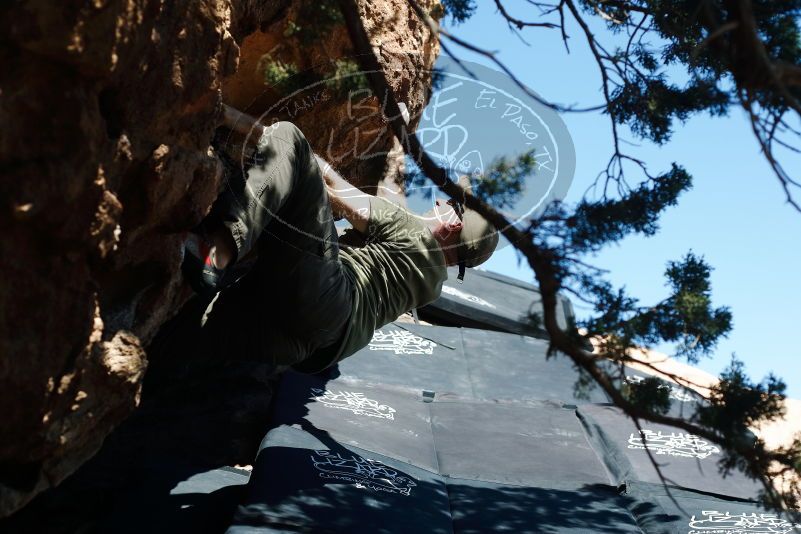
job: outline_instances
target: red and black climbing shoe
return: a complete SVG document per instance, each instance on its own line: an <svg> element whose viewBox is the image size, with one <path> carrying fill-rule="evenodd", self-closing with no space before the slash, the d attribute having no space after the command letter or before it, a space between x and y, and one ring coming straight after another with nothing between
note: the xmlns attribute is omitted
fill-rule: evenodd
<svg viewBox="0 0 801 534"><path fill-rule="evenodd" d="M186 279L197 294L206 297L213 297L222 287L222 282L226 269L217 268L215 262L215 249L202 234L192 232L186 240L182 270Z"/></svg>

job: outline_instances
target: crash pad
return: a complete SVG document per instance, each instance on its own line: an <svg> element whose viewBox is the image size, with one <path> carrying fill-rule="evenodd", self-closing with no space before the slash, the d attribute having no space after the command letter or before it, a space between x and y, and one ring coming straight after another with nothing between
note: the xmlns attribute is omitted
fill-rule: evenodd
<svg viewBox="0 0 801 534"><path fill-rule="evenodd" d="M644 531L650 534L792 534L801 533L801 524L795 525L787 515L780 515L753 502L721 498L693 491L668 488L658 484L634 483L627 485L625 499L628 507Z"/></svg>
<svg viewBox="0 0 801 534"><path fill-rule="evenodd" d="M551 400L574 404L581 404L589 402L607 402L609 398L597 387L592 388L583 395L577 394L575 385L579 375L571 360L559 352L548 357L548 341L520 335L475 329L461 328L464 352L468 365L473 393L477 398L529 400Z"/></svg>
<svg viewBox="0 0 801 534"><path fill-rule="evenodd" d="M450 477L523 486L533 486L547 488L574 488L578 485L608 483L608 476L588 441L574 410L551 403L528 403L467 401L440 397L430 404L432 429L440 473Z"/></svg>
<svg viewBox="0 0 801 534"><path fill-rule="evenodd" d="M485 399L538 400L551 400L574 404L590 402L608 402L607 396L597 387L589 390L586 396L576 395L575 385L578 375L571 360L559 353L547 356L548 346L546 341L516 334L465 328L420 325L401 323L392 323L376 331L369 345L339 363L338 367L324 372L321 376L344 376L370 382Z"/></svg>
<svg viewBox="0 0 801 534"><path fill-rule="evenodd" d="M175 462L158 467L152 466L144 471L114 500L114 504L98 527L97 532L137 533L148 532L197 533L213 533L222 532L230 522L235 509L247 493L246 486L249 479L249 472L242 469L224 466L219 468L202 470L181 464L181 460L175 457Z"/></svg>
<svg viewBox="0 0 801 534"><path fill-rule="evenodd" d="M612 484L623 484L634 481L658 484L662 481L645 448L650 451L667 482L673 486L730 497L749 499L756 498L761 487L741 473L736 471L725 477L720 473L717 463L722 457L721 449L713 443L677 428L641 421L641 430L636 427L635 423L618 408L606 405L585 405L579 407L577 412L582 420L592 443L613 476Z"/></svg>
<svg viewBox="0 0 801 534"><path fill-rule="evenodd" d="M312 428L326 432L344 445L352 445L387 455L432 471L436 470L436 461L428 406L424 403L425 391L386 385L378 385L342 376L330 379L319 376L293 374L285 377L279 387L274 407L273 424L292 426L305 429Z"/></svg>
<svg viewBox="0 0 801 534"><path fill-rule="evenodd" d="M705 404L705 401L701 395L691 389L667 380L660 378L660 388L664 389L668 394L668 398L670 402L670 407L666 415L689 420L696 411L699 406ZM639 370L624 366L623 379L626 383L634 384L648 378L654 376Z"/></svg>
<svg viewBox="0 0 801 534"><path fill-rule="evenodd" d="M419 310L420 316L433 323L438 324L495 330L539 337L548 337L542 327L542 306L540 293L536 286L500 274L474 269L468 271L462 284L457 280L458 268L449 266L447 280L443 283L441 295L438 299ZM567 299L561 296L557 305L557 322L563 329L572 328L575 322L571 302Z"/></svg>
<svg viewBox="0 0 801 534"><path fill-rule="evenodd" d="M356 447L340 443L325 432L304 430L281 425L268 433L258 456L247 498L237 509L228 533L267 532L417 532L452 533L445 481L439 475L404 462Z"/></svg>
<svg viewBox="0 0 801 534"><path fill-rule="evenodd" d="M481 534L489 532L506 532L540 534L586 534L590 533L627 534L642 533L626 506L626 498L619 495L615 488L609 486L593 484L580 485L575 488L564 488L560 489L503 485L483 482L449 479L447 485L453 522L453 532L461 534Z"/></svg>
<svg viewBox="0 0 801 534"><path fill-rule="evenodd" d="M473 395L469 370L465 358L459 329L433 326L425 326L391 323L375 331L372 339L367 346L339 363L336 369L329 370L330 373L357 378L365 381L431 391L444 391L467 395Z"/></svg>

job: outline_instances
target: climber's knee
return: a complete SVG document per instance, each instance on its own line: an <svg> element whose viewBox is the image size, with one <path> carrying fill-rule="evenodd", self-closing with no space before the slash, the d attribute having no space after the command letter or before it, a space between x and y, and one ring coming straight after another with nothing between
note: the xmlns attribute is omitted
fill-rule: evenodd
<svg viewBox="0 0 801 534"><path fill-rule="evenodd" d="M299 128L293 123L289 121L279 121L274 123L271 126L276 136L288 141L294 141L301 140L305 141L305 137Z"/></svg>
<svg viewBox="0 0 801 534"><path fill-rule="evenodd" d="M312 156L312 150L302 131L293 123L288 121L280 121L272 124L264 129L263 133L257 145L259 156L266 160L277 155L282 155L295 166L297 171L302 174L307 171L308 163Z"/></svg>
<svg viewBox="0 0 801 534"><path fill-rule="evenodd" d="M281 144L283 149L303 150L308 143L305 137L301 131L294 123L287 121L278 121L264 128L262 135L258 143L258 148L262 150L272 145L277 150Z"/></svg>

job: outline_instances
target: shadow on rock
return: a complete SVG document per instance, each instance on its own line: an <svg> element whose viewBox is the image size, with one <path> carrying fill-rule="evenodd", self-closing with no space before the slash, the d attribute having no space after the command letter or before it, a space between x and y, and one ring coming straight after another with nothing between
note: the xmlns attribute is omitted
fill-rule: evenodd
<svg viewBox="0 0 801 534"><path fill-rule="evenodd" d="M135 412L108 437L98 454L58 487L42 494L24 509L0 524L4 532L195 532L221 532L228 523L247 480L247 473L232 469L226 487L210 491L209 481L201 477L212 470L227 466L252 463L268 424L270 405L277 380L272 366L238 357L235 361L223 361L207 355L198 344L197 325L207 303L195 298L187 303L175 318L165 324L148 350L149 364L140 405Z"/></svg>

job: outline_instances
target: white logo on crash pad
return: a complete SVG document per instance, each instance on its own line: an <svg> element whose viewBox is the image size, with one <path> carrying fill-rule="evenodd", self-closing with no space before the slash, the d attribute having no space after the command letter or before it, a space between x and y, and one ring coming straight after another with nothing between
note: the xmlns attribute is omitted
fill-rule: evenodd
<svg viewBox="0 0 801 534"><path fill-rule="evenodd" d="M628 448L643 450L647 449L654 452L658 455L666 455L679 457L704 459L714 454L720 454L720 449L699 437L688 433L674 433L664 434L660 431L643 430L638 434L632 433L628 441Z"/></svg>
<svg viewBox="0 0 801 534"><path fill-rule="evenodd" d="M344 391L334 391L312 388L313 399L327 407L331 408L348 410L357 415L394 420L395 409L371 399L365 397L363 393Z"/></svg>
<svg viewBox="0 0 801 534"><path fill-rule="evenodd" d="M663 383L658 387L661 389L669 388L669 398L682 402L690 402L695 400L695 397L687 390L679 386L667 383ZM642 382L646 379L640 376L630 375L626 375L626 381L634 384Z"/></svg>
<svg viewBox="0 0 801 534"><path fill-rule="evenodd" d="M368 346L370 351L391 351L398 355L402 354L411 355L416 355L421 354L431 355L437 344L431 341L415 335L405 330L397 329L399 330L377 330Z"/></svg>
<svg viewBox="0 0 801 534"><path fill-rule="evenodd" d="M417 484L403 473L393 469L379 461L361 457L356 455L344 455L325 450L313 451L311 459L320 477L354 483L357 487L409 496L412 488Z"/></svg>
<svg viewBox="0 0 801 534"><path fill-rule="evenodd" d="M442 293L450 295L488 308L495 309L495 305L481 298L458 289L447 285L442 285Z"/></svg>
<svg viewBox="0 0 801 534"><path fill-rule="evenodd" d="M795 525L773 514L767 513L750 513L732 514L728 512L708 511L702 511L701 515L697 518L693 515L688 525L690 529L689 534L787 534L799 528L799 525Z"/></svg>

